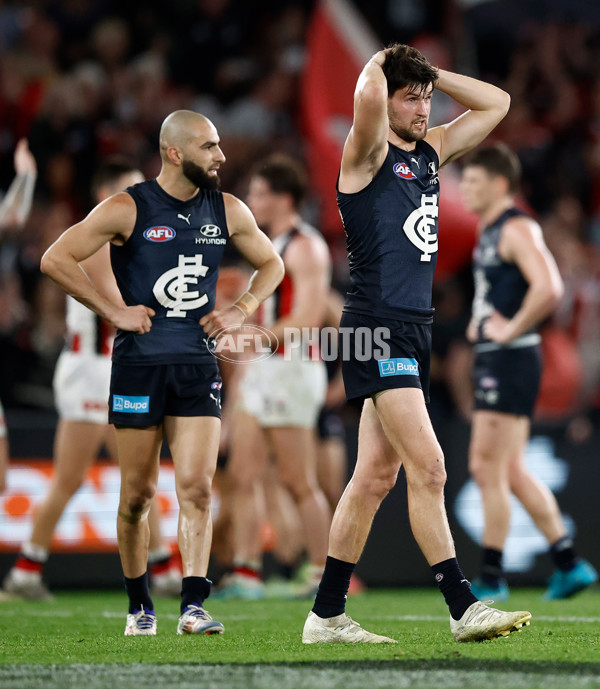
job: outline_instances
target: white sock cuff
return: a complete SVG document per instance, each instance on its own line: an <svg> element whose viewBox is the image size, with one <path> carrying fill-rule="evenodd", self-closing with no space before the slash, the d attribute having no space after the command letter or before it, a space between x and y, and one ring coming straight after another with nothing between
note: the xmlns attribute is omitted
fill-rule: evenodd
<svg viewBox="0 0 600 689"><path fill-rule="evenodd" d="M172 550L165 545L163 545L148 552L148 562L151 564L165 560L172 556Z"/></svg>
<svg viewBox="0 0 600 689"><path fill-rule="evenodd" d="M49 552L47 549L37 545L30 542L22 543L21 549L21 553L27 558L33 561L41 563L45 563L49 556Z"/></svg>

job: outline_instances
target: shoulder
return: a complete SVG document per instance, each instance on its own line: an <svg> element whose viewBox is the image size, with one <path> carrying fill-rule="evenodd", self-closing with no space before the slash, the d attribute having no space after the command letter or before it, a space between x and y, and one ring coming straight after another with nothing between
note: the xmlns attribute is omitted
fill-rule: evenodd
<svg viewBox="0 0 600 689"><path fill-rule="evenodd" d="M545 245L542 230L539 224L530 216L524 214L514 216L507 219L503 224L500 232L499 245L499 250L502 257L506 260L516 260L533 251L533 253Z"/></svg>
<svg viewBox="0 0 600 689"><path fill-rule="evenodd" d="M529 241L541 238L542 232L540 225L532 217L525 214L520 214L508 218L503 224L501 230L501 238L503 241L507 240L513 242Z"/></svg>
<svg viewBox="0 0 600 689"><path fill-rule="evenodd" d="M253 217L249 209L245 203L235 196L229 193L222 193L223 202L228 222L233 221L233 222L245 219L249 216Z"/></svg>
<svg viewBox="0 0 600 689"><path fill-rule="evenodd" d="M296 233L285 252L284 259L284 264L289 268L296 266L307 267L305 266L318 267L328 266L330 262L330 254L328 246L323 237L316 229L304 224L300 231Z"/></svg>
<svg viewBox="0 0 600 689"><path fill-rule="evenodd" d="M99 203L79 225L84 225L92 231L108 235L112 237L110 241L116 244L121 244L129 238L134 230L137 218L137 204L128 192L120 192Z"/></svg>
<svg viewBox="0 0 600 689"><path fill-rule="evenodd" d="M252 232L258 228L251 212L247 205L235 196L229 193L223 193L222 195L227 225L230 236L243 232Z"/></svg>
<svg viewBox="0 0 600 689"><path fill-rule="evenodd" d="M100 203L93 209L88 217L100 218L108 220L118 220L120 217L124 222L128 222L131 217L135 217L137 210L136 204L132 196L128 193L124 191L113 195Z"/></svg>

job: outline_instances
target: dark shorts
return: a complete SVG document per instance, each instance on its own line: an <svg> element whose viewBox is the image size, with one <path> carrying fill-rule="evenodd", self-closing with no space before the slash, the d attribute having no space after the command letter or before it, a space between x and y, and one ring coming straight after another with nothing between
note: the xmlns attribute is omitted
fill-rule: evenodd
<svg viewBox="0 0 600 689"><path fill-rule="evenodd" d="M532 416L540 385L542 366L540 346L529 346L520 348L504 348L492 351L476 353L473 372L473 381L476 410L486 410L519 415Z"/></svg>
<svg viewBox="0 0 600 689"><path fill-rule="evenodd" d="M345 440L345 428L342 420L335 410L324 407L320 411L317 423L318 439L323 440L337 438L341 440Z"/></svg>
<svg viewBox="0 0 600 689"><path fill-rule="evenodd" d="M109 406L109 422L116 425L142 427L161 424L165 416L195 417L206 416L221 417L221 379L218 367L215 361L210 361L205 364L168 364L131 366L113 362L111 376Z"/></svg>
<svg viewBox="0 0 600 689"><path fill-rule="evenodd" d="M430 356L431 352L431 325L414 323L344 312L340 324L339 350L342 358L342 370L346 394L349 401L361 403L366 398L383 390L408 387L422 389L426 401L429 401Z"/></svg>

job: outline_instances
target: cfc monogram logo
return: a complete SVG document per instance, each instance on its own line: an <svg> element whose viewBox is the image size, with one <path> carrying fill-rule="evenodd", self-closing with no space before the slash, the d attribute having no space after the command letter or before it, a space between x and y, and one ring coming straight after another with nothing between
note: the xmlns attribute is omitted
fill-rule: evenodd
<svg viewBox="0 0 600 689"><path fill-rule="evenodd" d="M186 317L186 311L200 308L208 302L208 296L190 288L193 285L197 285L199 278L205 276L210 268L202 264L203 254L187 257L180 254L178 258L178 265L162 274L157 280L153 288L154 295L160 304L168 309L166 317Z"/></svg>
<svg viewBox="0 0 600 689"><path fill-rule="evenodd" d="M407 218L404 224L403 229L407 237L415 247L417 247L422 253L420 260L422 262L431 262L431 254L437 253L438 247L438 241L437 234L432 231L435 227L438 214L437 195L429 195L423 194L421 197L421 206L413 211Z"/></svg>

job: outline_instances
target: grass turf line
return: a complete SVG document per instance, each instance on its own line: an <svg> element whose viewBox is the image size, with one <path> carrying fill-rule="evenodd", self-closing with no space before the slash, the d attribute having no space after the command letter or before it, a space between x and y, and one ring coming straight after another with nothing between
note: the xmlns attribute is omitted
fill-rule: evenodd
<svg viewBox="0 0 600 689"><path fill-rule="evenodd" d="M515 590L504 609L529 609L533 615L532 626L507 638L478 644L455 644L450 636L446 606L436 590L409 589L370 592L350 599L347 611L367 629L399 639L398 645L302 645L301 640L302 625L312 602L266 600L247 602L223 601L206 602L211 614L226 625L225 636L176 636L178 601L157 599L158 637L123 637L127 599L124 593L59 593L54 602L34 603L11 601L0 603L0 665L28 665L162 663L174 664L196 663L211 664L234 663L326 663L364 661L398 664L415 671L423 664L432 669L493 669L501 671L556 673L600 673L600 590L596 588L568 601L545 602L541 600L541 590Z"/></svg>

